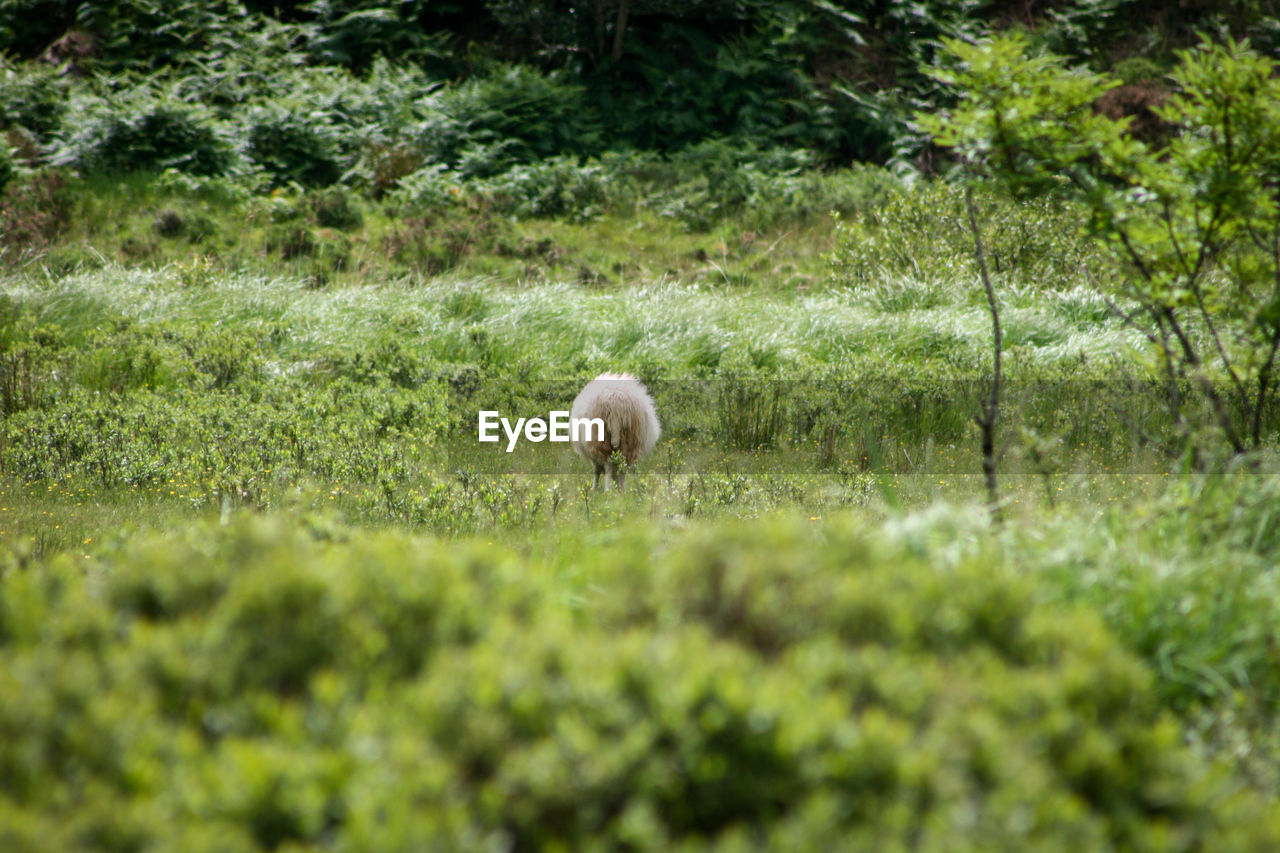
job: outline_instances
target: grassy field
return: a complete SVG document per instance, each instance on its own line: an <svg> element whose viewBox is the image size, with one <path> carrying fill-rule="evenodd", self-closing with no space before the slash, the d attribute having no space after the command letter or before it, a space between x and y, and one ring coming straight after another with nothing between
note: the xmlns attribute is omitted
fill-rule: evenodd
<svg viewBox="0 0 1280 853"><path fill-rule="evenodd" d="M918 218L955 201L930 187L831 216L798 214L756 228L730 218L702 229L642 207L577 222L462 209L423 229L416 255L394 252L400 220L370 205L345 230L307 220L308 249L287 258L272 244L270 204L315 218L314 198L223 199L128 182L80 193L64 239L15 260L0 279L0 847L14 849L292 849L794 849L843 843L850 849L1011 850L1268 850L1280 835L1279 595L1280 485L1273 457L1195 469L1177 452L1143 346L1069 270L1086 250L1067 241L1064 210L1014 209L992 241L1007 259L1001 280L1008 386L1001 428L1004 524L994 526L983 503L975 414L989 366L991 327L960 229L923 235ZM592 492L588 468L562 446L526 445L510 456L474 440L478 409L545 417L601 370L633 371L652 387L665 437L617 495Z"/></svg>

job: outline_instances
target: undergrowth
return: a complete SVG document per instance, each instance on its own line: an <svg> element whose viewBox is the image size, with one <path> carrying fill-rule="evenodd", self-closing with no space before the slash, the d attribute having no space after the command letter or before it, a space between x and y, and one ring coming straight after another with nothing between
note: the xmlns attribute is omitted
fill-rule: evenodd
<svg viewBox="0 0 1280 853"><path fill-rule="evenodd" d="M589 838L658 849L673 844L815 846L859 836L872 848L942 833L973 850L1080 842L1095 849L1163 849L1171 831L1195 848L1270 844L1280 690L1274 675L1274 458L1209 475L1181 455L1155 369L1094 284L1074 279L1069 210L1005 208L1010 268L1000 270L1007 335L1006 526L995 529L980 508L974 413L987 364L990 328L957 233L923 250L920 223L949 227L949 192L926 188L924 206L895 190L838 221L805 213L773 233L744 230L736 216L700 232L644 207L575 222L502 213L474 198L417 220L344 190L285 190L257 198L226 182L169 175L161 186L144 178L63 184L67 230L28 244L0 277L0 634L6 742L31 744L0 757L0 800L6 845L274 847L286 843L395 849L398 837L478 846ZM589 473L567 447L524 443L512 454L474 441L478 409L545 418L599 371L623 369L649 384L665 435L618 496L591 491ZM958 830L958 802L982 816ZM404 747L407 713L424 733ZM377 254L396 245L413 264Z"/></svg>
<svg viewBox="0 0 1280 853"><path fill-rule="evenodd" d="M943 844L950 849L1167 849L1171 836L1193 849L1266 849L1280 838L1274 799L1235 787L1220 765L1186 745L1149 672L1087 609L1043 602L1038 581L970 556L942 569L845 519L814 526L797 518L660 535L655 526L630 524L538 557L483 542L416 540L401 534L359 535L329 522L275 518L196 526L5 576L0 586L0 721L15 734L0 750L6 847L32 851L50 843L115 850L154 846L255 850L287 844L404 850L422 843L483 849L570 843L625 844L633 848Z"/></svg>

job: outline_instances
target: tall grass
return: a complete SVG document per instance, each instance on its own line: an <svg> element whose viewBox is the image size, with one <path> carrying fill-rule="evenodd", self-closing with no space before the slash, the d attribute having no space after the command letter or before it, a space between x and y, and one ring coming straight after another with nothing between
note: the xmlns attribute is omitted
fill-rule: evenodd
<svg viewBox="0 0 1280 853"><path fill-rule="evenodd" d="M561 282L514 288L489 280L409 277L362 286L315 290L307 280L233 272L197 286L184 286L182 268L175 266L155 270L110 266L57 278L10 274L0 279L0 290L28 305L40 320L83 334L107 317L121 316L143 323L209 323L260 331L276 327L281 355L304 360L320 348L363 346L394 336L438 359L456 362L473 353L476 330L482 330L505 362L527 357L558 365L662 366L667 376L694 375L717 366L730 352L753 350L755 362L774 364L794 376L808 365L849 365L865 358L904 365L935 361L977 370L989 349L988 320L962 287L919 299L884 310L882 297L858 288L813 295L727 292L704 286L667 282L607 291ZM1092 292L1082 289L1057 294L1053 300L1018 299L1007 315L1009 345L1028 363L1049 364L1084 357L1104 362L1138 343L1135 335L1113 323L1095 323L1096 303Z"/></svg>
<svg viewBox="0 0 1280 853"><path fill-rule="evenodd" d="M150 270L109 265L59 276L29 271L3 277L5 352L28 351L49 392L6 418L0 477L0 557L8 567L44 567L54 560L85 560L142 529L183 528L189 520L232 520L239 511L288 518L320 536L363 538L362 528L429 529L451 541L502 540L518 555L544 554L560 579L549 594L590 609L599 586L586 566L618 555L603 544L639 524L648 542L661 542L689 527L713 537L733 519L790 515L817 538L856 525L930 568L968 566L1030 576L1042 601L1090 607L1154 676L1153 698L1171 709L1201 750L1234 756L1243 741L1256 750L1236 763L1255 788L1277 790L1264 758L1280 754L1275 736L1280 689L1270 629L1280 616L1273 566L1280 544L1276 480L1254 471L1218 478L1164 476L1173 460L1141 446L1110 406L1142 400L1122 383L1136 343L1086 289L1010 288L1006 294L1012 375L1048 384L1009 386L1008 526L997 534L980 510L970 384L986 367L988 324L963 280L927 287L906 276L811 294L727 289L665 280L611 289L567 281L519 286L487 279L413 276L317 290L308 279L171 266ZM503 473L477 451L472 417L482 399L531 415L572 398L575 383L603 368L630 369L652 381L668 437L636 473L628 496L596 495L570 453L536 448L546 467ZM1116 380L1111 399L1091 397L1092 382Z"/></svg>

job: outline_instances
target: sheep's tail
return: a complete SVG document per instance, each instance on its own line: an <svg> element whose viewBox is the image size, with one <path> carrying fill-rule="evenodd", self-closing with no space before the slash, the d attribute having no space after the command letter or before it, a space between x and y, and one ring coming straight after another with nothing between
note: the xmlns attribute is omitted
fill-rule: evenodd
<svg viewBox="0 0 1280 853"><path fill-rule="evenodd" d="M648 452L656 442L661 430L651 399L643 385L629 375L602 374L590 383L573 403L573 416L599 417L605 426L605 440L601 442L586 442L575 446L584 457L609 455L619 451L628 462L634 461Z"/></svg>
<svg viewBox="0 0 1280 853"><path fill-rule="evenodd" d="M612 450L617 452L621 447L621 437L631 432L635 421L634 412L629 406L609 406L605 413L606 435ZM631 402L628 398L627 403Z"/></svg>

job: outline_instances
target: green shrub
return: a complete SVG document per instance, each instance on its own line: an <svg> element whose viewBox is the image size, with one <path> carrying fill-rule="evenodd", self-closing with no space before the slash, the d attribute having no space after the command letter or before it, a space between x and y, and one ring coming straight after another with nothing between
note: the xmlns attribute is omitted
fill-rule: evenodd
<svg viewBox="0 0 1280 853"><path fill-rule="evenodd" d="M931 567L842 525L779 520L693 532L663 541L634 527L581 549L590 576L565 576L539 558L483 543L443 542L247 518L225 526L196 526L107 551L86 569L63 560L0 577L0 815L10 844L124 849L155 848L263 850L289 845L379 850L576 848L633 849L1264 850L1280 842L1280 813L1274 804L1238 788L1189 748L1159 707L1149 674L1086 612L1045 606L1029 583L985 564Z"/></svg>
<svg viewBox="0 0 1280 853"><path fill-rule="evenodd" d="M859 31L865 9L850 10L850 4L773 3L707 4L663 8L660 14L644 14L636 7L611 51L605 37L618 5L603 9L603 17L565 14L567 4L494 2L488 5L504 25L537 42L565 39L574 47L562 46L572 66L584 63L593 71L583 76L602 115L610 117L606 130L612 141L648 150L673 151L715 136L733 135L771 145L822 147L834 158L848 160L866 153L850 151L845 139L859 127L838 113L829 86L816 80L838 67L842 77L856 60L853 46L864 43Z"/></svg>
<svg viewBox="0 0 1280 853"><path fill-rule="evenodd" d="M747 140L711 140L663 158L651 153L607 152L582 162L578 157L556 156L525 164L509 162L510 142L469 150L454 169L433 162L400 179L390 197L392 206L421 212L445 209L461 203L484 203L499 211L523 216L564 218L576 222L587 221L607 211L630 212L637 203L680 222L691 230L706 230L732 217L749 229L766 229L784 222L839 210L851 212L871 207L892 193L899 183L886 172L871 167L825 173L814 169L815 154L801 150L761 149Z"/></svg>
<svg viewBox="0 0 1280 853"><path fill-rule="evenodd" d="M281 186L293 182L309 187L322 187L335 183L342 173L339 157L338 130L326 114L313 112L302 114L284 105L274 104L252 108L246 120L246 154L252 162L268 173L272 186Z"/></svg>
<svg viewBox="0 0 1280 853"><path fill-rule="evenodd" d="M575 157L557 156L526 165L517 165L502 174L481 182L477 189L492 198L496 207L523 216L546 217L561 217L574 222L588 221L603 212L607 204L619 202L618 176L609 174L606 167L594 160L581 166Z"/></svg>
<svg viewBox="0 0 1280 853"><path fill-rule="evenodd" d="M40 66L4 66L0 72L0 129L19 127L31 132L38 139L44 139L58 126L65 111L69 85L64 77L59 76L55 70Z"/></svg>
<svg viewBox="0 0 1280 853"><path fill-rule="evenodd" d="M106 98L84 97L74 98L51 158L55 164L70 166L88 172L162 171L169 168L197 175L215 176L228 174L237 163L236 153L225 132L207 111L146 88L140 88L126 95Z"/></svg>
<svg viewBox="0 0 1280 853"><path fill-rule="evenodd" d="M310 193L303 200L302 205L320 227L353 230L359 228L363 223L363 216L356 200L351 193L339 186Z"/></svg>
<svg viewBox="0 0 1280 853"><path fill-rule="evenodd" d="M1217 713L1238 701L1271 710L1280 702L1280 672L1274 666L1274 643L1259 627L1280 618L1280 604L1271 567L1280 551L1280 522L1271 511L1280 492L1280 478L1252 474L1238 478L1215 475L1187 477L1175 482L1164 496L1141 509L1142 534L1133 537L1133 514L1119 511L1104 512L1086 533L1073 524L1056 525L1052 537L1061 543L1038 558L1042 571L1054 577L1063 591L1100 611L1118 637L1151 664L1158 676L1162 703L1186 714L1201 708ZM1159 561L1143 554L1149 548L1158 548ZM1266 723L1259 726L1258 739L1266 738ZM1112 552L1102 564L1097 555L1105 550Z"/></svg>
<svg viewBox="0 0 1280 853"><path fill-rule="evenodd" d="M560 76L543 74L526 66L499 67L483 78L472 79L442 90L433 100L434 111L414 132L427 161L457 168L464 177L485 177L505 171L513 164L531 162L559 154L591 154L601 147L601 124L587 104L582 87L564 81Z"/></svg>
<svg viewBox="0 0 1280 853"><path fill-rule="evenodd" d="M287 259L297 257L308 256L314 253L316 244L315 237L311 230L305 223L295 221L272 224L267 230L265 240L267 250L279 253L282 258Z"/></svg>
<svg viewBox="0 0 1280 853"><path fill-rule="evenodd" d="M754 142L738 138L710 140L683 148L671 155L662 170L657 189L649 203L663 215L677 219L690 229L703 230L731 215L744 214L749 228L773 218L773 205L786 203L787 190L782 187L787 183L794 184L803 169L815 165L812 153L804 150L761 149Z"/></svg>
<svg viewBox="0 0 1280 853"><path fill-rule="evenodd" d="M442 164L437 163L421 167L397 180L394 188L387 198L387 207L399 211L438 211L454 205L463 200L463 183L457 174Z"/></svg>
<svg viewBox="0 0 1280 853"><path fill-rule="evenodd" d="M376 57L389 57L418 65L429 59L438 59L447 55L446 44L452 35L447 32L430 33L423 30L418 21L421 2L350 2L346 0L312 0L302 7L315 18L308 30L307 50L325 64L343 65L358 70L367 69Z"/></svg>
<svg viewBox="0 0 1280 853"><path fill-rule="evenodd" d="M830 259L837 280L856 286L872 285L889 278L901 276L920 282L953 282L959 279L977 279L973 239L966 222L961 189L942 182L929 182L896 191L883 203L840 225L836 247ZM990 195L978 198L980 222L984 223L984 243L991 272L1006 282L1048 289L1064 289L1080 285L1084 268L1099 269L1102 261L1097 249L1082 236L1083 216L1067 205L1047 197L1017 202Z"/></svg>
<svg viewBox="0 0 1280 853"><path fill-rule="evenodd" d="M1226 448L1237 457L1262 448L1272 428L1267 417L1276 407L1273 354L1280 343L1280 313L1270 310L1274 281L1280 277L1280 256L1253 235L1280 228L1280 194L1265 176L1274 169L1269 142L1280 135L1280 115L1270 109L1280 96L1275 62L1243 42L1218 43L1203 34L1195 48L1180 52L1169 79L1175 91L1153 114L1170 127L1166 145L1148 145L1128 118L1112 119L1094 105L1122 82L1112 77L1067 68L1063 58L1035 50L1024 33L1013 31L972 44L957 40L944 43L954 67L930 72L939 82L955 87L961 98L953 112L917 116L937 144L952 148L969 178L1018 197L1057 192L1087 215L1094 249L1114 272L1113 296L1127 304L1125 323L1148 341L1151 361L1160 365L1169 385L1193 384L1193 395L1169 395L1169 420L1187 434L1186 445L1200 456ZM1196 409L1212 411L1211 423Z"/></svg>
<svg viewBox="0 0 1280 853"><path fill-rule="evenodd" d="M244 39L251 26L244 5L238 0L218 0L211 2L196 0L170 0L161 4L144 0L87 0L76 5L75 20L91 37L102 62L117 68L156 69L165 66L200 65L201 58L242 48Z"/></svg>
<svg viewBox="0 0 1280 853"><path fill-rule="evenodd" d="M442 429L445 419L444 394L425 364L412 357L357 349L348 356L364 365L357 376L327 365L316 377L282 377L270 373L261 336L205 323L156 329L121 322L98 328L54 354L63 383L41 383L40 408L23 405L3 423L0 471L53 482L71 478L107 489L181 480L195 505L217 505L223 496L236 503L262 503L278 495L278 489L310 477L376 483L381 476L402 482ZM14 364L15 400L24 401L22 364ZM387 439L413 434L412 448L397 447Z"/></svg>
<svg viewBox="0 0 1280 853"><path fill-rule="evenodd" d="M230 207L246 202L250 196L251 185L234 178L190 175L175 169L167 169L156 178L156 187L160 192L180 196L223 207Z"/></svg>
<svg viewBox="0 0 1280 853"><path fill-rule="evenodd" d="M660 160L646 155L630 155L605 161L646 188L642 203L661 214L677 220L690 230L706 230L731 218L747 229L769 229L785 222L836 211L851 212L864 210L882 201L899 187L899 182L886 171L870 166L828 172L816 168L818 157L815 151L801 149L761 148L753 139L733 138L708 140L677 151Z"/></svg>

